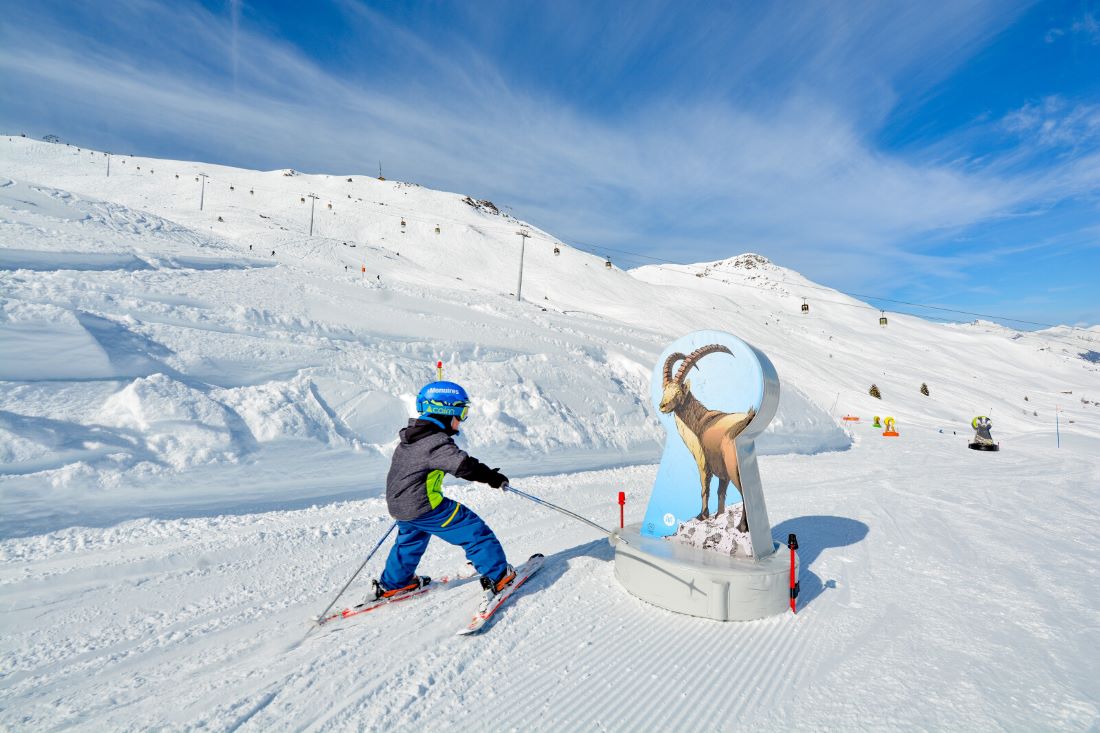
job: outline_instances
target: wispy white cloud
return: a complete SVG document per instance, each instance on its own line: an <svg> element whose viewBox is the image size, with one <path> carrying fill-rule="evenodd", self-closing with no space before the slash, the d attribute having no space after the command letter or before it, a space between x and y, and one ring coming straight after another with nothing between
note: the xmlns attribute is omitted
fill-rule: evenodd
<svg viewBox="0 0 1100 733"><path fill-rule="evenodd" d="M1083 15L1075 18L1065 27L1054 27L1049 29L1044 36L1045 42L1049 44L1058 41L1061 37L1072 36L1080 37L1087 43L1095 45L1100 43L1100 17L1091 12L1087 12Z"/></svg>
<svg viewBox="0 0 1100 733"><path fill-rule="evenodd" d="M1076 149L1086 146L1094 146L1100 136L1100 104L1071 103L1057 95L1051 95L1038 102L1029 103L1005 116L1001 123L1006 131L1023 136L1041 147L1067 147Z"/></svg>

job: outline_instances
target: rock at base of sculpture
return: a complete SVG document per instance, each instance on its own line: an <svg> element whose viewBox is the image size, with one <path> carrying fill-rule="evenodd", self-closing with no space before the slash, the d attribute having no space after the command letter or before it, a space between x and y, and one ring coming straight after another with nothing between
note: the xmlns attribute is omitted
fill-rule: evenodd
<svg viewBox="0 0 1100 733"><path fill-rule="evenodd" d="M753 557L751 540L749 534L738 529L743 513L743 505L738 503L727 510L724 514L706 519L693 519L680 524L675 534L667 538L688 546L700 549L711 550L726 556L749 558Z"/></svg>

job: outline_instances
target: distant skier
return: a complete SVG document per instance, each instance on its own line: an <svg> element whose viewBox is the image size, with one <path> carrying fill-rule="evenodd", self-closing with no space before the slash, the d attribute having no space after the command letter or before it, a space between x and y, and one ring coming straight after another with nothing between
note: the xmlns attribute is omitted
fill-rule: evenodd
<svg viewBox="0 0 1100 733"><path fill-rule="evenodd" d="M469 561L481 576L481 585L488 601L516 577L515 570L507 561L501 544L486 523L470 509L442 495L442 482L445 472L463 479L484 483L498 490L509 481L498 469L492 469L459 449L453 439L469 412L469 397L462 387L452 382L438 381L426 385L417 395L416 408L420 415L400 431L400 441L394 453L387 479L386 495L389 512L398 522L398 535L381 577L373 581L373 600L389 598L421 588L431 583L429 577L415 575L415 571L432 535L463 548Z"/></svg>

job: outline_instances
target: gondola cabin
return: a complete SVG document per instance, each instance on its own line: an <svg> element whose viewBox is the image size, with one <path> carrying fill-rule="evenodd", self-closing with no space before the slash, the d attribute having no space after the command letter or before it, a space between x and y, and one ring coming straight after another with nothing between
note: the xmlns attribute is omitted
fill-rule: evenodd
<svg viewBox="0 0 1100 733"><path fill-rule="evenodd" d="M884 313L884 311L880 311L879 325L882 327L886 327L888 324L888 320Z"/></svg>
<svg viewBox="0 0 1100 733"><path fill-rule="evenodd" d="M558 247L554 247L553 249L553 253L555 256L560 255L560 248Z"/></svg>
<svg viewBox="0 0 1100 733"><path fill-rule="evenodd" d="M808 314L810 310L808 303L807 303L805 298L802 300L804 301L802 305L801 306L801 312L804 314Z"/></svg>
<svg viewBox="0 0 1100 733"><path fill-rule="evenodd" d="M608 258L605 262L605 268L610 270L613 267L611 262Z"/></svg>

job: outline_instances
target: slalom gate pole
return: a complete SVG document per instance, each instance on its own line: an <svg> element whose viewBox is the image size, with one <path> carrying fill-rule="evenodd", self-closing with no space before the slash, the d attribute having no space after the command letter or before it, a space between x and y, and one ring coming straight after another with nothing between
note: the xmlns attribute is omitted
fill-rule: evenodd
<svg viewBox="0 0 1100 733"><path fill-rule="evenodd" d="M797 614L797 598L800 588L796 573L796 555L798 547L797 537L794 533L788 535L788 546L790 550L790 607L793 613Z"/></svg>
<svg viewBox="0 0 1100 733"><path fill-rule="evenodd" d="M504 491L516 494L543 506L569 516L594 528L606 534L616 537L616 540L626 544L630 544L615 532L585 518L573 512L551 503L517 489L509 484L505 484L502 488Z"/></svg>
<svg viewBox="0 0 1100 733"><path fill-rule="evenodd" d="M355 579L388 537L397 526L397 522L394 521L363 562L343 587L323 611L316 617L318 626L325 617L325 616Z"/></svg>

